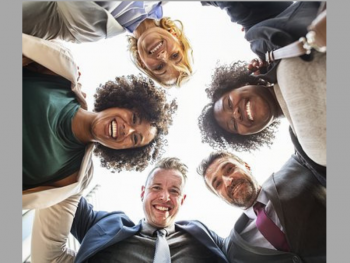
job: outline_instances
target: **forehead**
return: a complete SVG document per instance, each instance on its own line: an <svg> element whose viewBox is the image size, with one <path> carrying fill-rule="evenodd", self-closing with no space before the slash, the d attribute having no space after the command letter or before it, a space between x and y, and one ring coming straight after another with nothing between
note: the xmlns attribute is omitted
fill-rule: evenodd
<svg viewBox="0 0 350 263"><path fill-rule="evenodd" d="M154 170L150 176L148 181L148 185L156 183L161 184L170 184L179 186L183 185L184 181L184 179L182 175L178 170L172 169L166 169L158 168Z"/></svg>
<svg viewBox="0 0 350 263"><path fill-rule="evenodd" d="M216 174L221 171L221 170L225 164L229 163L233 164L237 166L239 165L238 161L234 159L231 157L223 157L217 159L209 165L209 166L206 171L205 176L206 181L211 181L211 180L214 175L218 175Z"/></svg>

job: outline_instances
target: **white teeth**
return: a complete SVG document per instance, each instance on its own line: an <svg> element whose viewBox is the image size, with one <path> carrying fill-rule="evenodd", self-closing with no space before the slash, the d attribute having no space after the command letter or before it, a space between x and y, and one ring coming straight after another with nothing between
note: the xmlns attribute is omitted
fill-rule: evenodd
<svg viewBox="0 0 350 263"><path fill-rule="evenodd" d="M155 53L158 49L162 46L163 42L160 42L155 48L150 51L151 54Z"/></svg>
<svg viewBox="0 0 350 263"><path fill-rule="evenodd" d="M246 105L246 109L247 115L249 120L253 121L253 117L252 117L250 105L250 101L248 101L248 103Z"/></svg>
<svg viewBox="0 0 350 263"><path fill-rule="evenodd" d="M169 209L170 208L159 206L155 206L156 209L163 211L168 211Z"/></svg>
<svg viewBox="0 0 350 263"><path fill-rule="evenodd" d="M117 134L117 124L115 120L114 119L111 123L111 127L109 133L110 133L110 137L111 136L114 138L116 138Z"/></svg>

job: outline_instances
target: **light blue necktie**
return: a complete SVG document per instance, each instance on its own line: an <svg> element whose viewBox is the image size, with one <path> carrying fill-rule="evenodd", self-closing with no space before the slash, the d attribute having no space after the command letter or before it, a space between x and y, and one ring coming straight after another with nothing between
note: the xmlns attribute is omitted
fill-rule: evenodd
<svg viewBox="0 0 350 263"><path fill-rule="evenodd" d="M171 263L171 259L169 246L167 241L166 238L166 230L164 229L161 229L157 230L157 237L155 249L155 254L154 258L153 263Z"/></svg>

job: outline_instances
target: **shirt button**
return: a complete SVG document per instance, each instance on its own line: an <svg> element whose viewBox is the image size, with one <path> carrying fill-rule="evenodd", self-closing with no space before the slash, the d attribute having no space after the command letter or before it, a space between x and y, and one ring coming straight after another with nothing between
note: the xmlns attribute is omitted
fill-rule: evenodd
<svg viewBox="0 0 350 263"><path fill-rule="evenodd" d="M293 259L293 263L302 263L301 259L299 257L295 256L293 256L292 261Z"/></svg>

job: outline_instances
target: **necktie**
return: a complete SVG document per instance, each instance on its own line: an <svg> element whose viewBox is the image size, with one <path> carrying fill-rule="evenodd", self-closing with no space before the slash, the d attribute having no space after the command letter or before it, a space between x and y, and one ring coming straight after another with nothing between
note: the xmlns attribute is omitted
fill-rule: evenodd
<svg viewBox="0 0 350 263"><path fill-rule="evenodd" d="M157 237L155 250L155 254L154 258L153 263L171 263L170 251L166 238L166 230L162 229L158 229L160 230L157 230Z"/></svg>
<svg viewBox="0 0 350 263"><path fill-rule="evenodd" d="M265 209L265 205L259 202L257 202L254 206L254 211L256 212L257 216L256 223L257 227L260 232L277 250L290 252L288 251L290 251L288 243L287 243L285 235L267 215L266 216Z"/></svg>

